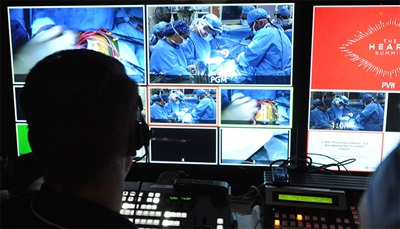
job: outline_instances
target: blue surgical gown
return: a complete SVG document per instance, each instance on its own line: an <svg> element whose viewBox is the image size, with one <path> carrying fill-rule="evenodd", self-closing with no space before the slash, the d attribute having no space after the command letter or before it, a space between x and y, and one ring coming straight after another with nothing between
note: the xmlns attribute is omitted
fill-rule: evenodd
<svg viewBox="0 0 400 229"><path fill-rule="evenodd" d="M200 36L194 32L192 31L190 32L188 44L184 46L182 48L186 58L188 65L195 65L202 61L206 62L210 59L211 51L211 47L210 42L205 40Z"/></svg>
<svg viewBox="0 0 400 229"><path fill-rule="evenodd" d="M175 46L168 43L164 37L163 39L159 40L152 50L152 54L150 60L150 71L158 73L164 72L168 77L175 78L180 75L185 76L189 76L190 74L186 69L187 65L188 65L184 54L180 46Z"/></svg>
<svg viewBox="0 0 400 229"><path fill-rule="evenodd" d="M360 114L355 119L359 122L363 124L364 130L373 131L382 131L383 125L384 112L382 108L379 104L373 102L369 104L368 104Z"/></svg>
<svg viewBox="0 0 400 229"><path fill-rule="evenodd" d="M245 52L240 54L238 57L240 64L244 67L253 67L254 71L253 76L290 76L291 72L292 44L287 36L281 28L276 28L268 24L267 26L257 31L251 42Z"/></svg>
<svg viewBox="0 0 400 229"><path fill-rule="evenodd" d="M310 119L310 123L314 124L316 129L328 129L332 128L332 125L331 125L329 116L327 111L323 111L318 107L311 111Z"/></svg>
<svg viewBox="0 0 400 229"><path fill-rule="evenodd" d="M168 114L166 108L155 102L150 108L150 116L152 120L157 121L167 121L168 119Z"/></svg>
<svg viewBox="0 0 400 229"><path fill-rule="evenodd" d="M215 101L211 98L210 97L206 97L202 99L193 111L192 114L197 121L201 123L203 121L214 121L215 123L216 117L216 105Z"/></svg>

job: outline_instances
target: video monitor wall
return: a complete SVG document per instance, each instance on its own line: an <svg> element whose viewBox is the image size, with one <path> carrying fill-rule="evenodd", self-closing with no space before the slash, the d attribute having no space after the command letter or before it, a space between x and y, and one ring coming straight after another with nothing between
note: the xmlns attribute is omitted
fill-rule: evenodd
<svg viewBox="0 0 400 229"><path fill-rule="evenodd" d="M314 6L314 12L311 68L309 122L307 144L307 154L316 162L322 164L334 164L340 162L339 169L352 171L371 172L375 170L380 163L400 142L400 22L399 18L400 6L396 5L378 6L368 6L354 5L352 6ZM329 167L334 170L339 168Z"/></svg>
<svg viewBox="0 0 400 229"><path fill-rule="evenodd" d="M18 106L18 100L27 74L37 61L56 51L66 49L92 49L116 58L124 64L128 76L137 83L144 106L143 113L152 133L148 156L140 162L169 164L231 165L236 166L268 166L273 160L286 159L290 156L294 97L292 64L293 60L294 3L263 3L259 4L137 5L27 6L8 7L9 33L12 62L12 80L14 97L15 122L18 150L18 154L23 155L31 151L27 138L27 123ZM257 10L257 22L247 23L248 11ZM229 10L239 15L228 20ZM139 158L147 152L143 148L137 152Z"/></svg>

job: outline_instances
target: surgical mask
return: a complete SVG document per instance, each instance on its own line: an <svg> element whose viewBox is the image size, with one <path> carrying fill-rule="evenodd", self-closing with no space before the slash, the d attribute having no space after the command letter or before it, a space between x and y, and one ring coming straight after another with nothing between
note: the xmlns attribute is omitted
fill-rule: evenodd
<svg viewBox="0 0 400 229"><path fill-rule="evenodd" d="M252 31L254 35L258 32L255 30L256 21L254 23L253 22Z"/></svg>
<svg viewBox="0 0 400 229"><path fill-rule="evenodd" d="M338 108L342 110L344 109L344 106L343 105L339 105Z"/></svg>
<svg viewBox="0 0 400 229"><path fill-rule="evenodd" d="M243 27L247 27L248 29L249 26L248 21L246 19L242 19L241 22L241 23Z"/></svg>
<svg viewBox="0 0 400 229"><path fill-rule="evenodd" d="M197 26L197 30L198 30L200 35L203 39L207 41L211 41L213 39L212 35L203 29L203 24L202 26L201 24ZM206 35L208 36L204 37L204 33L208 34Z"/></svg>

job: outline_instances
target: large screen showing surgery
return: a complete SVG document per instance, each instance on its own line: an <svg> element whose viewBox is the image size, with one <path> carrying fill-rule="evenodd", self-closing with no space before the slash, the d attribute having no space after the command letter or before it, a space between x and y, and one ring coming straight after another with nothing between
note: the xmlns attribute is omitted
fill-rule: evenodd
<svg viewBox="0 0 400 229"><path fill-rule="evenodd" d="M59 50L70 49L91 49L116 58L124 65L128 76L139 85L139 92L143 105L142 113L150 128L152 135L148 151L143 148L137 151L138 158L144 157L139 163L193 164L247 166L269 166L272 161L289 158L290 152L293 108L293 70L294 3L263 3L251 4L138 5L38 6L21 6L8 8L15 118L18 154L23 155L31 152L27 136L28 128L25 118L18 105L19 96L24 86L25 79L31 68L44 57Z"/></svg>
<svg viewBox="0 0 400 229"><path fill-rule="evenodd" d="M367 172L374 171L380 163L393 149L400 141L400 79L399 75L400 63L400 35L399 6L314 6L312 61L311 62L310 101L307 151L309 156L313 158L313 162L324 164L339 163L341 170L347 170Z"/></svg>

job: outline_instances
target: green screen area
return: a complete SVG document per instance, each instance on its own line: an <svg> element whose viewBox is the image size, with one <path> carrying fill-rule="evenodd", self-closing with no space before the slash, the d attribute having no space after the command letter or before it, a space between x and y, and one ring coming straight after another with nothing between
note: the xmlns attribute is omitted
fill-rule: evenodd
<svg viewBox="0 0 400 229"><path fill-rule="evenodd" d="M18 155L21 156L23 155L31 152L31 148L29 143L28 140L28 125L26 124L17 124L17 135L18 151Z"/></svg>
<svg viewBox="0 0 400 229"><path fill-rule="evenodd" d="M333 204L333 199L328 197L309 196L303 195L284 194L279 194L278 197L279 200L289 201L302 202L316 203L325 204Z"/></svg>

